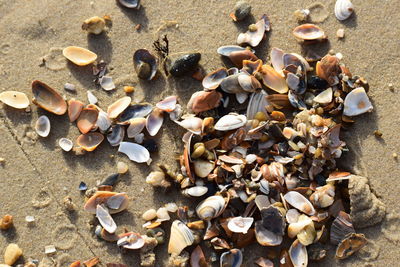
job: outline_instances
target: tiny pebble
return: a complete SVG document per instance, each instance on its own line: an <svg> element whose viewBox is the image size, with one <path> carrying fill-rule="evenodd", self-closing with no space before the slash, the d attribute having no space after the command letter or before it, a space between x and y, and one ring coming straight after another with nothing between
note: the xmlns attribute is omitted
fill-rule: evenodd
<svg viewBox="0 0 400 267"><path fill-rule="evenodd" d="M344 38L345 34L344 29L341 28L337 30L336 34L337 38L341 39Z"/></svg>
<svg viewBox="0 0 400 267"><path fill-rule="evenodd" d="M5 158L0 158L0 164L4 164L5 162Z"/></svg>
<svg viewBox="0 0 400 267"><path fill-rule="evenodd" d="M143 213L142 218L146 221L150 221L156 218L157 217L157 213L155 209L150 209L148 210Z"/></svg>
<svg viewBox="0 0 400 267"><path fill-rule="evenodd" d="M31 223L35 221L35 220L34 216L31 216L29 215L25 217L26 222Z"/></svg>
<svg viewBox="0 0 400 267"><path fill-rule="evenodd" d="M54 245L47 245L49 246L45 246L45 254L47 255L52 254L56 252L56 249Z"/></svg>
<svg viewBox="0 0 400 267"><path fill-rule="evenodd" d="M389 83L388 86L390 91L394 91L394 85L391 83Z"/></svg>
<svg viewBox="0 0 400 267"><path fill-rule="evenodd" d="M377 130L375 130L374 133L375 136L378 137L382 137L383 133L381 131Z"/></svg>
<svg viewBox="0 0 400 267"><path fill-rule="evenodd" d="M124 86L124 88L123 88L126 93L130 93L134 92L134 87L132 86Z"/></svg>
<svg viewBox="0 0 400 267"><path fill-rule="evenodd" d="M237 21L240 21L244 19L250 14L251 10L251 6L247 1L241 0L236 3L235 8L234 14Z"/></svg>
<svg viewBox="0 0 400 267"><path fill-rule="evenodd" d="M118 162L117 165L117 170L119 174L125 174L128 170L128 165L126 163L122 162Z"/></svg>
<svg viewBox="0 0 400 267"><path fill-rule="evenodd" d="M393 153L392 155L394 159L397 159L398 158L398 154L397 153Z"/></svg>
<svg viewBox="0 0 400 267"><path fill-rule="evenodd" d="M310 13L310 10L306 9L302 9L300 10L296 10L293 15L294 15L294 16L298 22L303 22L307 20Z"/></svg>
<svg viewBox="0 0 400 267"><path fill-rule="evenodd" d="M65 90L73 92L76 92L76 88L75 85L74 85L70 83L65 83L64 88Z"/></svg>
<svg viewBox="0 0 400 267"><path fill-rule="evenodd" d="M12 243L7 246L7 247L4 254L4 260L5 264L12 266L19 258L23 253L22 252L22 251L17 244Z"/></svg>
<svg viewBox="0 0 400 267"><path fill-rule="evenodd" d="M339 52L340 53L336 53L335 56L340 60L344 59L343 58L343 54Z"/></svg>

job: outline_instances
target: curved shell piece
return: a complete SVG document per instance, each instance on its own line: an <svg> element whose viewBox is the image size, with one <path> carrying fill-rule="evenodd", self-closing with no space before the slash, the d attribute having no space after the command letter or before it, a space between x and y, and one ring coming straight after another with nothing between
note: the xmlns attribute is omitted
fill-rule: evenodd
<svg viewBox="0 0 400 267"><path fill-rule="evenodd" d="M182 191L182 194L193 197L198 197L202 196L208 192L208 187L202 186L193 186L195 187L191 187Z"/></svg>
<svg viewBox="0 0 400 267"><path fill-rule="evenodd" d="M326 38L324 31L319 27L313 24L304 24L297 26L293 31L293 35L297 38L303 40L309 41L313 40L317 40Z"/></svg>
<svg viewBox="0 0 400 267"><path fill-rule="evenodd" d="M217 217L222 214L225 208L225 204L226 204L225 200L222 196L216 195L215 196L211 196L200 202L196 208L196 212L199 218L203 219L204 220L210 220Z"/></svg>
<svg viewBox="0 0 400 267"><path fill-rule="evenodd" d="M116 88L114 83L112 77L108 76L104 76L99 79L100 86L106 91L110 91Z"/></svg>
<svg viewBox="0 0 400 267"><path fill-rule="evenodd" d="M289 255L292 263L294 267L304 267L308 266L308 256L306 247L299 242L300 241L296 239L292 244L290 248L289 249Z"/></svg>
<svg viewBox="0 0 400 267"><path fill-rule="evenodd" d="M207 160L199 159L198 159L193 162L193 165L195 173L195 174L201 178L205 178L212 172L215 167L215 163Z"/></svg>
<svg viewBox="0 0 400 267"><path fill-rule="evenodd" d="M271 63L273 67L278 73L282 73L282 71L285 66L284 67L283 57L284 53L283 50L274 47L274 48L271 49L270 57L271 59Z"/></svg>
<svg viewBox="0 0 400 267"><path fill-rule="evenodd" d="M68 101L68 114L70 122L74 122L79 116L84 106L84 105L81 101L73 99L72 99Z"/></svg>
<svg viewBox="0 0 400 267"><path fill-rule="evenodd" d="M344 107L343 114L347 116L356 116L367 112L371 112L373 109L373 107L363 87L359 87L349 92L351 93L348 93L344 101Z"/></svg>
<svg viewBox="0 0 400 267"><path fill-rule="evenodd" d="M281 235L274 233L266 229L263 225L262 221L259 221L255 222L255 233L256 239L259 244L263 246L278 246L282 243L283 239Z"/></svg>
<svg viewBox="0 0 400 267"><path fill-rule="evenodd" d="M248 31L244 33L240 33L237 39L237 42L239 45L246 44L246 43L253 47L255 47L260 43L264 36L264 34L267 29L266 16L263 16L255 25L256 29L251 31L250 26Z"/></svg>
<svg viewBox="0 0 400 267"><path fill-rule="evenodd" d="M187 118L182 121L174 121L182 127L193 133L198 135L201 134L201 131L203 120L197 117L191 117Z"/></svg>
<svg viewBox="0 0 400 267"><path fill-rule="evenodd" d="M163 111L170 112L171 112L176 109L177 97L175 96L169 96L164 99L156 104L156 107Z"/></svg>
<svg viewBox="0 0 400 267"><path fill-rule="evenodd" d="M100 130L103 133L107 132L108 130L111 126L111 121L108 116L107 113L102 110L99 110L98 119L97 117L96 125Z"/></svg>
<svg viewBox="0 0 400 267"><path fill-rule="evenodd" d="M77 121L77 126L79 129L81 133L85 134L95 127L98 117L99 112L98 111L97 109L93 108L83 108L81 112L79 117Z"/></svg>
<svg viewBox="0 0 400 267"><path fill-rule="evenodd" d="M337 19L343 21L341 20L345 20L351 16L351 15L354 11L354 7L351 1L349 0L337 0L335 4L335 7L334 12Z"/></svg>
<svg viewBox="0 0 400 267"><path fill-rule="evenodd" d="M103 140L104 140L104 136L101 133L93 132L92 133L82 134L77 138L77 144L83 149L90 152L96 149L98 145L100 145Z"/></svg>
<svg viewBox="0 0 400 267"><path fill-rule="evenodd" d="M238 78L240 74L239 73L237 74L231 75L226 78L222 81L220 85L222 90L225 92L233 94L239 93L243 92L243 88L241 87L239 83Z"/></svg>
<svg viewBox="0 0 400 267"><path fill-rule="evenodd" d="M147 80L151 80L155 77L157 70L157 60L155 56L151 54L148 50L144 49L139 49L134 53L133 57L133 61L135 70L136 71L139 78Z"/></svg>
<svg viewBox="0 0 400 267"><path fill-rule="evenodd" d="M108 133L107 138L107 139L111 146L117 146L121 143L124 138L125 134L125 128L121 125L116 124L111 127L111 132Z"/></svg>
<svg viewBox="0 0 400 267"><path fill-rule="evenodd" d="M303 214L302 214L298 216L298 220L289 224L287 232L288 232L288 236L291 238L293 238L302 230L306 227L310 225L313 225L313 221L307 216Z"/></svg>
<svg viewBox="0 0 400 267"><path fill-rule="evenodd" d="M142 248L145 244L145 240L140 234L132 232L130 232L122 234L118 237L120 237L117 242L117 245L122 247L126 249L134 250Z"/></svg>
<svg viewBox="0 0 400 267"><path fill-rule="evenodd" d="M223 79L227 77L228 76L228 72L226 68L220 68L206 75L202 81L202 84L204 88L209 89L215 89L219 86Z"/></svg>
<svg viewBox="0 0 400 267"><path fill-rule="evenodd" d="M159 109L160 108L154 108L152 112L148 117L146 121L146 128L150 136L155 136L159 131L163 123L164 119L163 110Z"/></svg>
<svg viewBox="0 0 400 267"><path fill-rule="evenodd" d="M245 49L246 50L238 51L230 53L229 58L235 66L239 67L240 69L243 65L243 61L246 60L254 61L258 60L258 58L251 50ZM227 71L229 72L231 69ZM232 73L229 74L232 75Z"/></svg>
<svg viewBox="0 0 400 267"><path fill-rule="evenodd" d="M28 98L25 93L20 92L16 91L7 91L0 93L0 101L9 106L19 109L23 109L28 107L30 103Z"/></svg>
<svg viewBox="0 0 400 267"><path fill-rule="evenodd" d="M135 104L130 106L123 111L120 115L118 119L119 123L124 124L128 124L130 119L137 118L141 118L145 117L151 113L153 109L152 105L148 103L142 103L140 104Z"/></svg>
<svg viewBox="0 0 400 267"><path fill-rule="evenodd" d="M84 66L88 65L92 63L97 59L97 55L91 51L87 49L75 46L70 46L63 49L63 53L64 57L71 61L73 63L79 66Z"/></svg>
<svg viewBox="0 0 400 267"><path fill-rule="evenodd" d="M266 115L267 115L267 111L266 111L265 107L269 105L269 103L266 98L268 94L262 90L263 91L256 92L251 95L248 105L246 113L247 118L252 120L257 113L258 112L262 112Z"/></svg>
<svg viewBox="0 0 400 267"><path fill-rule="evenodd" d="M247 49L241 46L235 45L228 45L226 46L222 46L217 49L217 53L221 55L229 57L231 53L241 51L243 51Z"/></svg>
<svg viewBox="0 0 400 267"><path fill-rule="evenodd" d="M127 96L125 96L116 101L108 107L107 112L108 116L110 119L114 119L116 118L130 105L131 101L131 97Z"/></svg>
<svg viewBox="0 0 400 267"><path fill-rule="evenodd" d="M139 9L140 7L140 0L118 0L118 1L122 6L133 9Z"/></svg>
<svg viewBox="0 0 400 267"><path fill-rule="evenodd" d="M85 20L82 25L81 28L89 33L98 34L102 33L106 26L106 23L104 19L100 17L96 16L95 16Z"/></svg>
<svg viewBox="0 0 400 267"><path fill-rule="evenodd" d="M249 92L255 92L257 88L262 88L261 84L260 83L254 76L245 74L244 75L243 73L238 75L238 82L244 91Z"/></svg>
<svg viewBox="0 0 400 267"><path fill-rule="evenodd" d="M317 76L325 80L332 86L332 85L336 85L339 81L338 75L341 73L341 69L339 63L339 59L335 56L325 55L321 60L317 62L316 67L316 72Z"/></svg>
<svg viewBox="0 0 400 267"><path fill-rule="evenodd" d="M46 84L35 79L32 83L33 100L31 101L38 106L48 111L57 115L63 115L67 110L67 103L58 92Z"/></svg>
<svg viewBox="0 0 400 267"><path fill-rule="evenodd" d="M277 92L281 94L287 93L288 91L288 87L286 81L286 79L272 67L268 65L263 65L261 72L262 76L262 80L264 84L264 85Z"/></svg>
<svg viewBox="0 0 400 267"><path fill-rule="evenodd" d="M235 233L241 233L246 234L253 223L254 219L255 218L249 217L244 217L238 216L240 217L235 217L230 219L227 226L229 230Z"/></svg>
<svg viewBox="0 0 400 267"><path fill-rule="evenodd" d="M97 205L96 212L96 216L98 219L103 228L108 232L112 234L116 232L117 226L113 219L109 213L107 209L106 209L101 205Z"/></svg>
<svg viewBox="0 0 400 267"><path fill-rule="evenodd" d="M352 233L339 244L336 251L336 258L340 259L344 259L350 256L359 250L366 245L368 241L367 240L363 234L360 234Z"/></svg>
<svg viewBox="0 0 400 267"><path fill-rule="evenodd" d="M284 199L292 206L297 209L310 216L315 214L315 210L313 206L309 200L299 193L295 191L290 191L284 195Z"/></svg>
<svg viewBox="0 0 400 267"><path fill-rule="evenodd" d="M189 110L195 113L198 113L210 110L219 106L222 95L221 93L214 90L210 91L203 91L195 92L191 97L189 101L187 106L188 110Z"/></svg>
<svg viewBox="0 0 400 267"><path fill-rule="evenodd" d="M59 141L59 145L64 151L68 152L72 150L73 146L73 142L70 140L66 138L61 138Z"/></svg>
<svg viewBox="0 0 400 267"><path fill-rule="evenodd" d="M138 144L129 142L121 142L118 151L119 152L126 154L129 158L131 160L135 162L140 163L148 162L151 160L149 151L144 147Z"/></svg>
<svg viewBox="0 0 400 267"><path fill-rule="evenodd" d="M175 220L172 224L170 238L168 246L168 253L173 254L179 255L182 251L182 250L188 246L192 245L194 241L194 236L191 230L183 223L181 221Z"/></svg>
<svg viewBox="0 0 400 267"><path fill-rule="evenodd" d="M117 209L110 209L109 212L111 214L115 214L120 212L124 210L128 207L129 202L129 198L128 197L125 193L121 193L106 191L97 191L93 196L88 199L84 206L84 210L90 213L95 214L96 214L97 205L101 205L104 204L107 208L107 203L110 198L115 197L117 196L119 200L119 208ZM122 198L122 202L121 200L120 198Z"/></svg>
<svg viewBox="0 0 400 267"><path fill-rule="evenodd" d="M242 266L243 258L243 256L241 250L237 249L232 249L229 251L225 252L221 254L220 261L220 267L228 267L226 266L233 267L238 267Z"/></svg>
<svg viewBox="0 0 400 267"><path fill-rule="evenodd" d="M133 138L137 135L141 133L146 125L146 121L148 121L144 118L134 118L129 121L130 124L127 130L128 139L129 138Z"/></svg>
<svg viewBox="0 0 400 267"><path fill-rule="evenodd" d="M51 127L49 118L45 115L43 115L39 117L35 124L35 130L38 135L42 137L46 137L49 135Z"/></svg>
<svg viewBox="0 0 400 267"><path fill-rule="evenodd" d="M332 102L333 96L333 92L331 87L329 87L329 88L325 90L320 93L315 97L313 99L314 102L321 104L328 104Z"/></svg>
<svg viewBox="0 0 400 267"><path fill-rule="evenodd" d="M216 123L214 127L216 130L221 131L227 131L239 128L245 125L247 121L247 119L245 115L233 114L228 114L219 119Z"/></svg>

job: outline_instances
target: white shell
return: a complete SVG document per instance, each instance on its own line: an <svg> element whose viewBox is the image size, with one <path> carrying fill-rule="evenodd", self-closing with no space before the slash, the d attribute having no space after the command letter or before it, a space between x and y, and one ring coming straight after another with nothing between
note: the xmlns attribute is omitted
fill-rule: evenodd
<svg viewBox="0 0 400 267"><path fill-rule="evenodd" d="M202 196L208 192L208 188L204 186L196 186L183 190L183 194L186 195L194 197L198 197Z"/></svg>
<svg viewBox="0 0 400 267"><path fill-rule="evenodd" d="M129 121L130 123L129 127L127 128L127 132L128 138L133 138L139 134L141 133L145 126L147 120L144 118L134 118Z"/></svg>
<svg viewBox="0 0 400 267"><path fill-rule="evenodd" d="M70 152L73 147L73 142L70 140L66 138L61 138L59 141L59 145L61 148L62 149L67 152L68 152L69 150Z"/></svg>
<svg viewBox="0 0 400 267"><path fill-rule="evenodd" d="M157 108L154 108L152 112L147 118L146 123L146 128L150 136L154 136L158 133L162 126L164 119L163 111L161 109Z"/></svg>
<svg viewBox="0 0 400 267"><path fill-rule="evenodd" d="M200 159L195 161L194 160L193 166L194 164L194 170L196 175L202 178L204 178L208 176L213 170L215 166L216 165L212 162L205 160Z"/></svg>
<svg viewBox="0 0 400 267"><path fill-rule="evenodd" d="M105 76L101 77L99 81L100 83L100 85L104 90L109 91L110 91L116 88L114 83L112 77L108 76Z"/></svg>
<svg viewBox="0 0 400 267"><path fill-rule="evenodd" d="M107 113L102 110L99 110L98 119L97 117L96 125L100 130L100 132L105 133L111 126L111 121L108 116Z"/></svg>
<svg viewBox="0 0 400 267"><path fill-rule="evenodd" d="M36 122L35 126L35 130L38 135L42 137L46 137L49 135L51 126L49 118L45 115L41 115Z"/></svg>
<svg viewBox="0 0 400 267"><path fill-rule="evenodd" d="M284 67L283 57L284 53L283 50L273 47L270 54L271 62L271 63L273 67L278 73L282 73L282 71Z"/></svg>
<svg viewBox="0 0 400 267"><path fill-rule="evenodd" d="M127 96L126 96L119 99L110 105L107 110L108 117L111 119L115 119L116 118L130 105L131 101L131 97Z"/></svg>
<svg viewBox="0 0 400 267"><path fill-rule="evenodd" d="M261 41L263 39L266 28L266 26L264 18L261 18L255 25L257 26L257 30L253 32L252 33L249 29L248 31L244 33L240 33L237 39L237 43L240 45L247 43L252 47L256 47Z"/></svg>
<svg viewBox="0 0 400 267"><path fill-rule="evenodd" d="M237 100L239 104L243 104L247 99L248 97L248 93L246 92L239 92L241 93L237 93L235 94L236 100Z"/></svg>
<svg viewBox="0 0 400 267"><path fill-rule="evenodd" d="M90 104L96 104L98 101L97 97L90 91L87 91L87 97Z"/></svg>
<svg viewBox="0 0 400 267"><path fill-rule="evenodd" d="M331 102L332 102L333 94L332 88L331 87L327 89L318 94L316 97L314 97L313 101L320 104L327 104Z"/></svg>
<svg viewBox="0 0 400 267"><path fill-rule="evenodd" d="M313 206L309 200L299 193L295 191L290 191L284 195L284 199L292 206L297 209L310 216L315 214L315 210Z"/></svg>
<svg viewBox="0 0 400 267"><path fill-rule="evenodd" d="M219 119L215 125L214 128L219 131L227 131L239 128L245 125L247 121L247 119L245 115L232 114L228 114Z"/></svg>
<svg viewBox="0 0 400 267"><path fill-rule="evenodd" d="M1 93L0 94L0 101L9 106L19 109L23 109L28 107L30 102L29 101L29 100L25 93L20 92L16 91L6 91Z"/></svg>
<svg viewBox="0 0 400 267"><path fill-rule="evenodd" d="M173 254L179 255L182 251L182 250L188 246L192 245L194 241L194 236L191 230L183 223L181 221L175 220L172 224L170 238L168 246L168 253Z"/></svg>
<svg viewBox="0 0 400 267"><path fill-rule="evenodd" d="M129 142L121 142L118 151L119 152L126 154L129 158L131 160L135 162L140 163L148 162L151 160L149 151L144 147L138 144Z"/></svg>
<svg viewBox="0 0 400 267"><path fill-rule="evenodd" d="M171 112L171 111L175 110L176 105L177 101L177 97L175 96L169 96L164 99L156 104L156 107L162 110L167 112Z"/></svg>
<svg viewBox="0 0 400 267"><path fill-rule="evenodd" d="M201 134L202 121L203 120L197 117L190 117L188 118L187 118L182 121L174 121L182 127L193 133L198 135Z"/></svg>
<svg viewBox="0 0 400 267"><path fill-rule="evenodd" d="M250 98L247 109L246 114L246 115L249 120L254 118L255 114L258 112L262 112L266 114L265 106L269 105L269 103L265 97L269 94L265 93L262 89L262 91L253 93Z"/></svg>
<svg viewBox="0 0 400 267"><path fill-rule="evenodd" d="M240 46L234 45L228 45L226 46L222 46L217 49L217 53L224 56L228 56L232 53L234 52L246 50L246 48Z"/></svg>
<svg viewBox="0 0 400 267"><path fill-rule="evenodd" d="M347 116L356 116L373 110L373 107L363 87L358 87L350 92L346 97L344 101L344 107L343 114Z"/></svg>
<svg viewBox="0 0 400 267"><path fill-rule="evenodd" d="M240 217L235 217L229 220L227 227L228 227L230 231L237 233L241 233L246 234L253 223L254 219L255 218L249 217L244 217L238 216Z"/></svg>
<svg viewBox="0 0 400 267"><path fill-rule="evenodd" d="M139 234L134 233L130 233L132 234L123 237L118 240L117 243L118 246L121 246L126 249L131 249L133 250L142 248L144 246L145 242L144 238Z"/></svg>
<svg viewBox="0 0 400 267"><path fill-rule="evenodd" d="M336 2L334 11L335 15L338 20L345 20L350 17L354 10L354 7L350 0L337 0Z"/></svg>
<svg viewBox="0 0 400 267"><path fill-rule="evenodd" d="M157 220L157 221L162 222L162 221L166 221L170 220L170 215L169 217L168 210L164 207L162 207L158 209L156 213L158 219Z"/></svg>
<svg viewBox="0 0 400 267"><path fill-rule="evenodd" d="M289 249L289 255L291 260L294 267L306 267L308 264L308 256L306 247L299 242L300 241L296 239L292 244L290 248Z"/></svg>
<svg viewBox="0 0 400 267"><path fill-rule="evenodd" d="M113 233L115 233L117 226L108 211L100 205L97 205L96 210L96 216L98 219L103 228L108 232L112 234Z"/></svg>
<svg viewBox="0 0 400 267"><path fill-rule="evenodd" d="M196 212L199 218L203 219L204 220L210 220L217 217L223 212L225 205L225 200L222 196L216 195L215 196L211 196L202 201L196 208Z"/></svg>

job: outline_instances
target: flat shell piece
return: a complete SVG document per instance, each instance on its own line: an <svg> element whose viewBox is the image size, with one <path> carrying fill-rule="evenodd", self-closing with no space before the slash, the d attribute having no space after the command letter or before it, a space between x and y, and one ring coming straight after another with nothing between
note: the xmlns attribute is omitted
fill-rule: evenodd
<svg viewBox="0 0 400 267"><path fill-rule="evenodd" d="M235 217L230 219L227 226L228 226L229 230L236 233L241 233L246 234L250 228L253 223L254 219L255 218L249 217L244 217L238 216L240 217Z"/></svg>
<svg viewBox="0 0 400 267"><path fill-rule="evenodd" d="M163 110L162 110L158 108L154 108L152 112L148 117L146 121L146 128L150 136L154 136L157 135L157 134L161 128L164 120Z"/></svg>
<svg viewBox="0 0 400 267"><path fill-rule="evenodd" d="M359 87L349 92L351 93L348 93L344 101L344 109L343 114L347 116L356 116L367 112L371 112L373 109L372 103L370 101L363 87Z"/></svg>
<svg viewBox="0 0 400 267"><path fill-rule="evenodd" d="M59 141L59 145L64 151L68 152L72 150L73 146L73 142L70 140L66 138L61 138Z"/></svg>
<svg viewBox="0 0 400 267"><path fill-rule="evenodd" d="M97 205L96 212L96 216L98 219L103 228L108 232L112 234L113 233L115 233L117 226L113 219L109 213L108 210L103 207L101 206L103 205Z"/></svg>
<svg viewBox="0 0 400 267"><path fill-rule="evenodd" d="M32 89L33 97L32 102L38 106L48 111L57 115L63 115L67 110L67 103L58 92L46 84L35 79L32 83Z"/></svg>
<svg viewBox="0 0 400 267"><path fill-rule="evenodd" d="M320 93L315 97L314 97L313 101L320 104L330 104L328 103L332 102L333 96L333 92L331 87L329 87L329 88L325 90Z"/></svg>
<svg viewBox="0 0 400 267"><path fill-rule="evenodd" d="M287 93L288 91L288 87L286 81L286 79L272 67L269 65L263 65L261 71L263 84L273 90L281 94Z"/></svg>
<svg viewBox="0 0 400 267"><path fill-rule="evenodd" d="M125 96L116 101L108 107L107 112L108 116L110 119L114 119L116 118L130 105L131 101L131 97L127 96Z"/></svg>
<svg viewBox="0 0 400 267"><path fill-rule="evenodd" d="M284 195L284 198L290 205L303 212L310 216L315 214L315 210L313 206L309 200L299 193L295 191L290 191Z"/></svg>
<svg viewBox="0 0 400 267"><path fill-rule="evenodd" d="M140 163L149 162L149 160L151 160L149 151L144 147L138 144L129 142L121 142L118 151L119 152L126 154L129 158L131 160L135 162Z"/></svg>
<svg viewBox="0 0 400 267"><path fill-rule="evenodd" d="M206 75L202 81L202 84L204 88L209 89L215 89L219 86L223 79L227 77L228 76L228 72L226 68L220 68Z"/></svg>
<svg viewBox="0 0 400 267"><path fill-rule="evenodd" d="M246 33L240 33L237 39L237 43L240 45L247 43L253 47L255 47L260 43L264 36L265 31L269 30L268 29L267 19L265 15L255 24L254 23L255 30L253 30L249 29Z"/></svg>
<svg viewBox="0 0 400 267"><path fill-rule="evenodd" d="M77 138L77 144L83 149L87 151L92 151L96 149L98 145L100 145L103 140L104 140L104 136L101 133L93 132L92 133L82 134Z"/></svg>
<svg viewBox="0 0 400 267"><path fill-rule="evenodd" d="M84 48L79 47L75 46L70 46L63 49L63 53L64 57L65 57L73 63L79 66L84 66L88 65L92 63L97 59L97 55L91 51Z"/></svg>
<svg viewBox="0 0 400 267"><path fill-rule="evenodd" d="M99 128L100 132L104 133L108 131L108 130L111 126L111 121L108 116L107 113L102 110L99 110L98 119L97 117L96 126Z"/></svg>
<svg viewBox="0 0 400 267"><path fill-rule="evenodd" d="M325 34L323 30L319 27L313 24L303 24L298 26L293 30L293 35L297 38L303 40L309 40L307 41L314 40L325 39Z"/></svg>
<svg viewBox="0 0 400 267"><path fill-rule="evenodd" d="M49 118L45 115L43 115L39 117L35 124L35 130L38 135L42 137L46 137L49 135L51 127Z"/></svg>
<svg viewBox="0 0 400 267"><path fill-rule="evenodd" d="M74 122L79 116L81 112L84 107L84 105L81 101L73 99L72 99L68 101L68 114L70 122Z"/></svg>
<svg viewBox="0 0 400 267"><path fill-rule="evenodd" d="M219 119L215 125L214 128L219 131L227 131L236 129L241 127L245 125L247 121L247 119L245 115L233 114L228 114Z"/></svg>
<svg viewBox="0 0 400 267"><path fill-rule="evenodd" d="M256 239L259 244L263 246L278 246L282 243L283 239L283 237L266 229L263 225L262 221L258 221L256 222L255 223L255 233Z"/></svg>
<svg viewBox="0 0 400 267"><path fill-rule="evenodd" d="M116 210L120 209L123 204L126 200L126 193L119 193L115 195L114 195L107 199L106 203L107 207L111 209Z"/></svg>
<svg viewBox="0 0 400 267"><path fill-rule="evenodd" d="M100 83L100 85L104 90L109 91L110 91L116 88L114 83L112 77L106 76L102 76L104 77L101 77L99 81Z"/></svg>
<svg viewBox="0 0 400 267"><path fill-rule="evenodd" d="M171 111L175 110L176 105L177 101L177 97L175 96L169 96L164 99L156 104L156 107L160 109L161 110L168 112L173 112Z"/></svg>
<svg viewBox="0 0 400 267"><path fill-rule="evenodd" d="M77 126L81 133L85 134L89 132L95 125L97 121L99 112L98 111L97 109L93 108L83 108L81 112L79 117L77 121Z"/></svg>
<svg viewBox="0 0 400 267"><path fill-rule="evenodd" d="M16 91L7 91L0 93L0 101L9 106L19 109L23 109L28 107L30 103L28 98L25 93L20 92Z"/></svg>
<svg viewBox="0 0 400 267"><path fill-rule="evenodd" d="M137 233L129 232L130 233L125 233L119 236L122 237L117 241L117 245L120 246L121 246L126 249L130 249L133 250L142 248L145 244L145 240L144 239L141 235Z"/></svg>
<svg viewBox="0 0 400 267"><path fill-rule="evenodd" d="M142 132L145 126L146 126L146 121L148 121L144 118L134 118L129 121L130 124L127 130L128 139L129 138L133 138Z"/></svg>
<svg viewBox="0 0 400 267"><path fill-rule="evenodd" d="M123 111L120 115L118 119L119 123L128 124L130 119L137 118L143 118L150 114L152 112L153 108L152 104L146 103L143 103L139 104L135 104L130 106Z"/></svg>
<svg viewBox="0 0 400 267"><path fill-rule="evenodd" d="M90 104L96 104L98 101L97 97L90 91L87 91L87 97Z"/></svg>

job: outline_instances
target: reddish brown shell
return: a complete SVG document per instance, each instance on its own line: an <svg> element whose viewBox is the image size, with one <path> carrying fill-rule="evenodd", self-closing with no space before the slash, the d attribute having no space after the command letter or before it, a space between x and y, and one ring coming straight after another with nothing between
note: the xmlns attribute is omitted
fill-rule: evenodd
<svg viewBox="0 0 400 267"><path fill-rule="evenodd" d="M72 99L68 101L68 114L70 122L74 122L79 116L84 106L84 105L81 101L73 99Z"/></svg>
<svg viewBox="0 0 400 267"><path fill-rule="evenodd" d="M80 267L81 266L81 262L79 261L80 260L76 261L72 263L71 263L70 267Z"/></svg>
<svg viewBox="0 0 400 267"><path fill-rule="evenodd" d="M237 51L233 52L228 56L232 63L239 68L242 68L244 59L245 60L249 60L254 61L258 60L258 58L254 53L249 50L245 49L247 50Z"/></svg>
<svg viewBox="0 0 400 267"><path fill-rule="evenodd" d="M339 81L338 76L341 72L341 69L339 63L339 59L335 56L326 55L326 56L321 59L321 61L318 61L316 67L316 72L317 76L327 81L330 85L334 85L338 83Z"/></svg>
<svg viewBox="0 0 400 267"><path fill-rule="evenodd" d="M93 258L92 258L82 263L87 267L92 267L98 264L99 262L99 257L95 257Z"/></svg>
<svg viewBox="0 0 400 267"><path fill-rule="evenodd" d="M48 111L57 115L63 115L67 110L67 103L59 93L55 90L46 84L35 79L32 83L32 87L33 97L32 102L38 106Z"/></svg>
<svg viewBox="0 0 400 267"><path fill-rule="evenodd" d="M93 214L96 214L96 207L101 204L106 203L109 198L118 194L123 194L125 198L120 207L120 208L113 210L115 209L109 209L109 214L114 214L126 209L128 205L129 201L129 199L127 195L123 193L112 192L106 191L97 191L93 196L88 199L84 206L84 210Z"/></svg>
<svg viewBox="0 0 400 267"><path fill-rule="evenodd" d="M79 129L81 133L85 134L89 132L95 125L96 124L99 112L97 109L91 108L83 108L81 112L79 117L77 121L77 126Z"/></svg>
<svg viewBox="0 0 400 267"><path fill-rule="evenodd" d="M98 145L100 145L103 140L104 140L104 136L102 134L95 132L91 133L89 133L80 135L77 139L77 144L83 149L90 152L96 149Z"/></svg>
<svg viewBox="0 0 400 267"><path fill-rule="evenodd" d="M188 104L188 109L194 111L192 112L196 113L202 112L210 110L219 106L222 95L221 93L214 90L210 91L202 91L194 93L191 98Z"/></svg>

